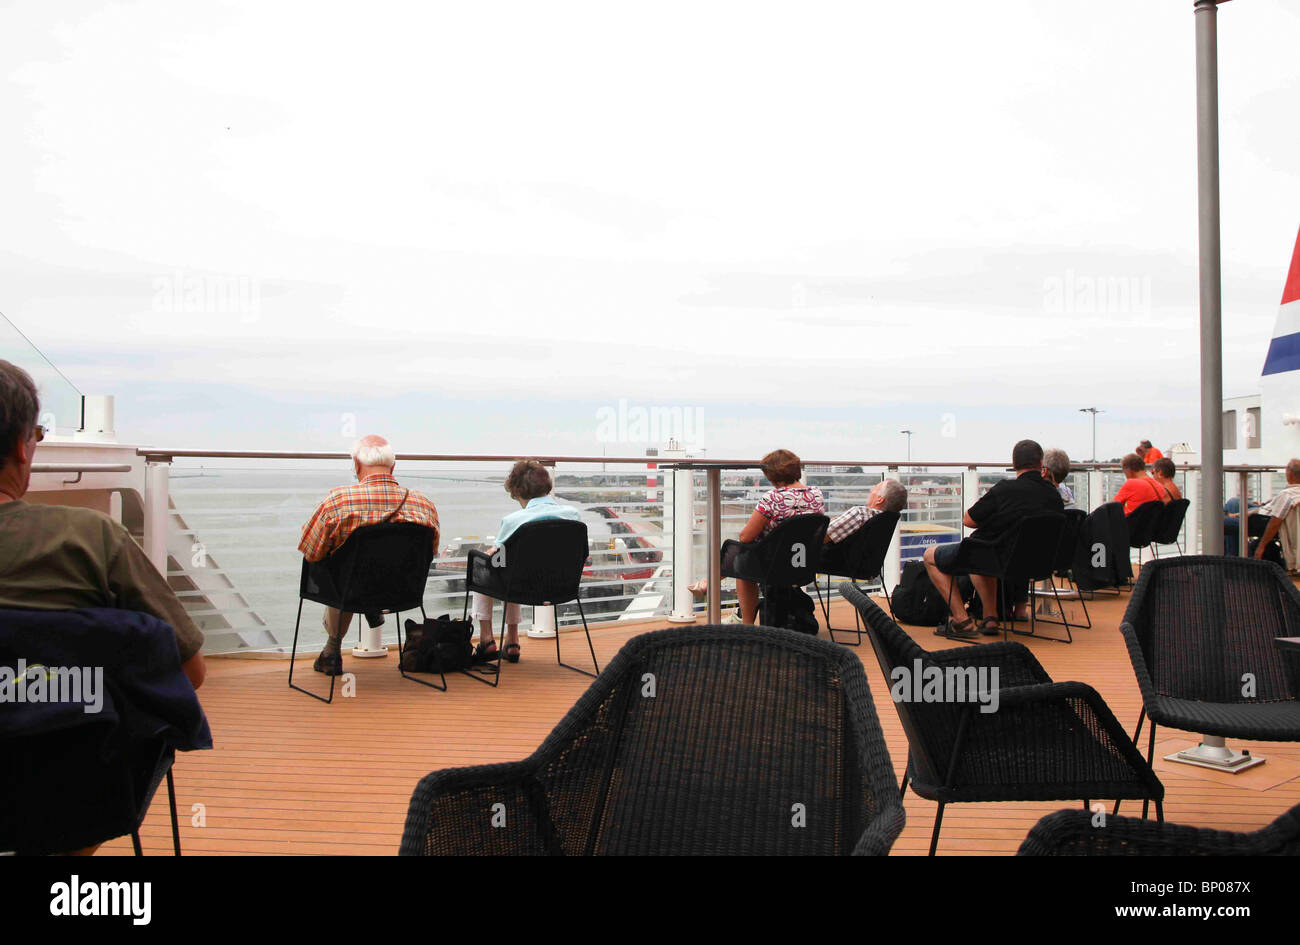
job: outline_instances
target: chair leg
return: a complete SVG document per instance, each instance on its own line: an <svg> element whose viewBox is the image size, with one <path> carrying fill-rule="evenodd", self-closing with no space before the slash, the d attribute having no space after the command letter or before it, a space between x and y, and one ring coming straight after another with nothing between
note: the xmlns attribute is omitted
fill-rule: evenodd
<svg viewBox="0 0 1300 945"><path fill-rule="evenodd" d="M1133 741L1136 746L1141 733L1146 716L1144 707L1140 712L1138 723L1133 736ZM1118 798L1114 806L1112 814L1118 815L1121 802ZM1152 731L1154 734L1154 721L1152 724ZM1150 751L1148 757L1148 764L1150 764Z"/></svg>
<svg viewBox="0 0 1300 945"><path fill-rule="evenodd" d="M403 642L400 612L394 612L397 623L398 655L398 662L399 674L403 678L442 692L447 692L447 682L445 676L440 666L438 672L442 682L440 686L430 681L426 681L408 673L402 666L401 660L404 647ZM421 603L420 611L423 619L427 624L427 616Z"/></svg>
<svg viewBox="0 0 1300 945"><path fill-rule="evenodd" d="M909 778L908 774L905 770L900 789L900 800L904 798L906 793L907 787L909 782Z"/></svg>
<svg viewBox="0 0 1300 945"><path fill-rule="evenodd" d="M135 856L139 857L143 856L143 853L140 839L138 829L131 831L131 837Z"/></svg>
<svg viewBox="0 0 1300 945"><path fill-rule="evenodd" d="M174 856L181 857L181 849L174 782L172 767L169 767L166 775L169 798L170 813L174 850Z"/></svg>
<svg viewBox="0 0 1300 945"><path fill-rule="evenodd" d="M504 648L498 645L498 657L492 666L495 672L487 673L475 672L471 669L460 669L460 673L476 681L493 688L499 687L504 660L503 655ZM508 604L503 601L503 618L501 626L504 641L504 617ZM466 616L468 613L469 590L466 594ZM495 609L495 602L491 606L490 617Z"/></svg>
<svg viewBox="0 0 1300 945"><path fill-rule="evenodd" d="M289 666L289 687L328 704L332 702L337 676L331 676L329 693L328 697L323 697L300 686L294 684L293 679L294 668L296 659L296 646L298 639L303 601L300 597L291 652L291 658Z"/></svg>
<svg viewBox="0 0 1300 945"><path fill-rule="evenodd" d="M556 637L556 649L557 663L561 666L572 671L593 677L597 676L599 672L599 665L594 650L594 645L591 639L580 595L576 599L591 657L596 671L594 672L564 663L561 658L560 645L560 632L557 618Z"/></svg>
<svg viewBox="0 0 1300 945"><path fill-rule="evenodd" d="M929 850L929 856L935 856L940 832L942 818L945 804L940 802L936 813Z"/></svg>
<svg viewBox="0 0 1300 945"><path fill-rule="evenodd" d="M887 606L890 613L891 619L894 619L894 614L892 608L892 599L882 574L881 577L881 587L887 602Z"/></svg>
<svg viewBox="0 0 1300 945"><path fill-rule="evenodd" d="M854 607L855 619L855 626L859 629L834 628L831 623L829 607L831 600L832 591L830 581L831 575L827 574L826 598L823 599L820 583L814 578L814 585L825 620L829 638L833 642L849 646L859 646L861 642L860 616ZM836 640L835 636L836 632L845 633L856 633L856 639L852 642Z"/></svg>

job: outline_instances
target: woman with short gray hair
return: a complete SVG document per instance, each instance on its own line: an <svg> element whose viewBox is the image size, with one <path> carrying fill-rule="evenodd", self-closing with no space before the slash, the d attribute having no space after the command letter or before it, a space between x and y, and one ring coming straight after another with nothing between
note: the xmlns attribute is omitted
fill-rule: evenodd
<svg viewBox="0 0 1300 945"><path fill-rule="evenodd" d="M1042 475L1056 486L1067 508L1075 507L1075 501L1072 491L1064 482L1070 472L1070 459L1064 450L1057 448L1052 448L1044 451L1042 466Z"/></svg>

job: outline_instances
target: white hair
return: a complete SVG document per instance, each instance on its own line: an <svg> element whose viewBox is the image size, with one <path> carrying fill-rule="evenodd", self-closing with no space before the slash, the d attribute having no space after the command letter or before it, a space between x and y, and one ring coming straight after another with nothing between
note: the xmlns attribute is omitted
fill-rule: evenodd
<svg viewBox="0 0 1300 945"><path fill-rule="evenodd" d="M897 480L885 479L879 484L882 491L883 507L885 511L902 511L908 506L908 494L906 488Z"/></svg>
<svg viewBox="0 0 1300 945"><path fill-rule="evenodd" d="M371 467L385 467L392 468L396 462L395 453L391 445L385 441L382 445L366 444L364 439L356 441L351 450L351 457L362 466Z"/></svg>

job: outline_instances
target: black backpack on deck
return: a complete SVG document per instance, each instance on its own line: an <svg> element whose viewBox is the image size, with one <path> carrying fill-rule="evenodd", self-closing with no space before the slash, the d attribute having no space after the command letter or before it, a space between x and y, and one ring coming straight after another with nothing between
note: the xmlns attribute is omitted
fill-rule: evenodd
<svg viewBox="0 0 1300 945"><path fill-rule="evenodd" d="M934 586L930 579L922 561L916 560L907 563L902 570L900 581L892 593L890 601L895 618L901 622L916 626L937 625L949 615L947 603ZM960 588L954 593L961 593Z"/></svg>

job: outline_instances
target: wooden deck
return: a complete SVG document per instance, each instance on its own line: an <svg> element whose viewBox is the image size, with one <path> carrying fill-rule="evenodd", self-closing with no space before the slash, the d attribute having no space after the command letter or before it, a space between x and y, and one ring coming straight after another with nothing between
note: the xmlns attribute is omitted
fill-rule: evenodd
<svg viewBox="0 0 1300 945"><path fill-rule="evenodd" d="M212 659L200 696L210 719L216 749L177 756L176 780L185 854L396 854L411 790L422 775L438 768L521 759L534 749L586 688L588 679L555 666L553 640L524 640L522 662L508 666L502 687L496 691L460 675L450 680L450 692L439 693L399 678L394 655L376 661L345 657L345 670L356 673L357 695L326 705L288 688L286 660ZM1157 736L1157 771L1167 788L1166 817L1176 822L1235 830L1254 829L1300 801L1300 744L1232 745L1269 758L1257 771L1235 776L1165 764L1159 755L1196 742L1193 735L1162 729ZM1076 632L1073 646L1032 639L1027 643L1056 681L1081 680L1095 686L1131 733L1141 701L1118 628L1128 597L1092 602L1093 629ZM945 813L939 854L1011 854L1040 816L1065 805L1057 803L952 804ZM866 638L861 649L896 772L900 777L907 755L906 739ZM892 850L896 856L926 853L936 805L907 793L907 826ZM155 801L142 832L146 855L171 853L165 792ZM664 625L642 623L633 627L604 626L592 633L603 666L629 637ZM956 645L936 638L928 628L908 628L924 648ZM582 637L564 635L565 657L576 662ZM841 601L833 611L837 626L852 624L852 610ZM299 660L305 686L328 682ZM102 853L130 854L129 839L106 844ZM194 805L202 805L203 826L192 825ZM1124 812L1138 814L1141 807L1128 801Z"/></svg>

